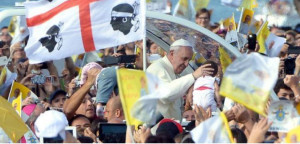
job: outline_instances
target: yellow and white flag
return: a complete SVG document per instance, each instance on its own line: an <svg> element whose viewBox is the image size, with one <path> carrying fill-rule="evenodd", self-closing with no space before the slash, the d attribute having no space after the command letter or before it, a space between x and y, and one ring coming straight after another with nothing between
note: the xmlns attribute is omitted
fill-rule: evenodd
<svg viewBox="0 0 300 144"><path fill-rule="evenodd" d="M269 31L268 26L268 22L266 21L261 27L259 31L257 33L257 40L260 46L260 48L259 52L262 53L266 54L271 57L277 57L280 52L280 51L282 47L286 41L285 38L279 37Z"/></svg>
<svg viewBox="0 0 300 144"><path fill-rule="evenodd" d="M237 29L234 17L234 13L232 16L226 19L221 22L223 25L225 29L234 30L236 30Z"/></svg>
<svg viewBox="0 0 300 144"><path fill-rule="evenodd" d="M27 126L25 124L21 118L17 113L9 102L1 96L0 97L0 126L13 142L13 143L17 143L20 139L28 130Z"/></svg>
<svg viewBox="0 0 300 144"><path fill-rule="evenodd" d="M266 104L271 91L275 85L278 77L279 58L271 58L261 55L257 53L252 53L248 55L243 55L239 57L232 63L228 66L224 75L221 85L220 91L220 95L227 97L233 100L262 115L266 116L264 111Z"/></svg>
<svg viewBox="0 0 300 144"><path fill-rule="evenodd" d="M16 82L13 82L9 95L8 101L11 103L16 99L18 98L19 94L21 94L23 100L27 98L27 97L31 97L33 100L37 100L38 98L32 91L20 83Z"/></svg>
<svg viewBox="0 0 300 144"><path fill-rule="evenodd" d="M23 101L22 97L22 93L20 92L17 98L12 101L12 105L13 107L17 112L20 116L21 118L22 116L21 117L22 111L22 99Z"/></svg>
<svg viewBox="0 0 300 144"><path fill-rule="evenodd" d="M127 124L137 126L143 122L133 117L131 111L136 107L133 107L140 97L149 93L148 84L147 82L148 80L146 76L145 72L137 70L127 69L118 69L117 72L117 78L119 91L123 109L125 116L125 117Z"/></svg>
<svg viewBox="0 0 300 144"><path fill-rule="evenodd" d="M288 132L286 138L285 139L286 141L284 142L289 143L300 143L300 126L297 127L293 129Z"/></svg>
<svg viewBox="0 0 300 144"><path fill-rule="evenodd" d="M193 0L179 0L177 4L175 5L174 9L173 16L179 17L192 21L195 19L196 12L193 4Z"/></svg>
<svg viewBox="0 0 300 144"><path fill-rule="evenodd" d="M233 143L233 139L230 128L229 127L228 122L224 113L222 112L206 120L199 125L190 132L193 140L196 143Z"/></svg>

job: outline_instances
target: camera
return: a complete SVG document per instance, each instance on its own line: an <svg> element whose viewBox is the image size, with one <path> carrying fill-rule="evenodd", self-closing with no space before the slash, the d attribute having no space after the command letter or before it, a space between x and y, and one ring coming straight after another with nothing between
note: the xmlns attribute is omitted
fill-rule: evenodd
<svg viewBox="0 0 300 144"><path fill-rule="evenodd" d="M103 58L104 64L109 65L116 65L122 63L128 64L127 65L135 62L136 60L136 55L122 55L117 57L112 56L108 56ZM131 67L130 64L129 67Z"/></svg>
<svg viewBox="0 0 300 144"><path fill-rule="evenodd" d="M251 50L255 50L256 46L256 40L257 42L256 38L256 34L252 34L248 35L248 49Z"/></svg>
<svg viewBox="0 0 300 144"><path fill-rule="evenodd" d="M43 83L47 82L53 83L53 77L49 76L40 75L36 75L31 78L31 82L34 84L45 84Z"/></svg>

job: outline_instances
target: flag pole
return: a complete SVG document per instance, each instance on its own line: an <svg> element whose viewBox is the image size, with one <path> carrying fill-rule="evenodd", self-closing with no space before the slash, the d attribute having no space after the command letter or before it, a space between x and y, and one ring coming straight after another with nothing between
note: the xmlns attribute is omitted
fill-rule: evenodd
<svg viewBox="0 0 300 144"><path fill-rule="evenodd" d="M143 71L146 71L147 66L146 53L147 49L146 44L146 34L143 39Z"/></svg>

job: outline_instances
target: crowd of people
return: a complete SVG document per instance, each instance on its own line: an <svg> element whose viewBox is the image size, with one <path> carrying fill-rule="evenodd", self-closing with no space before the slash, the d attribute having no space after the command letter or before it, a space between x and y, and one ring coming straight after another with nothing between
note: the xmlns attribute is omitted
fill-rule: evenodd
<svg viewBox="0 0 300 144"><path fill-rule="evenodd" d="M219 92L222 79L222 71L218 62L209 59L202 63L198 64L199 66L194 72L185 75L181 74L193 60L194 50L192 43L182 38L175 39L170 45L170 49L166 52L155 43L149 39L145 48L141 40L120 46L97 51L103 60L106 56L137 55L136 60L131 68L142 70L143 66L142 50L147 52L147 72L156 76L163 82L169 84L169 93L158 101L157 110L158 115L156 125L148 127L144 125L137 128L127 127L124 141L113 141L113 138L100 138L99 127L103 124L126 124L125 117L118 88L116 69L127 67L127 64L107 65L101 61L90 61L83 66L80 72L76 70L74 62L71 57L65 58L64 67L60 75L53 61L49 61L38 64L30 64L24 49L27 43L28 38L12 44L12 37L8 31L8 27L2 27L0 35L0 57L5 56L11 60L6 66L9 71L17 75L15 81L20 83L30 89L39 99L28 97L22 101L22 110L29 117L25 123L38 138L43 137L45 142L91 143L120 142L155 143L194 143L193 138L189 132L206 120L212 117L217 112L223 110L229 123L234 142L241 143L283 142L287 133L279 132L267 132L273 121L267 119L237 103L228 108L223 109L225 98L220 96ZM300 55L287 53L289 48L300 46L300 31L272 26L269 30L277 36L286 38L286 42L279 53L280 62L278 80L274 90L280 100L291 100L297 105L300 101L299 73L300 69ZM210 30L224 38L228 30L210 22L211 12L204 8L197 13L195 22L200 26ZM33 83L31 79L37 75L45 75L52 78L40 84ZM10 86L5 91L1 91L2 96L6 99L13 96L18 96L18 91L10 95ZM292 59L294 63L293 73L286 73L288 59ZM76 127L76 137L64 129L67 125ZM249 53L258 52L259 44L255 50L248 50L245 44L246 50L240 52ZM294 142L299 142L300 138L296 137Z"/></svg>

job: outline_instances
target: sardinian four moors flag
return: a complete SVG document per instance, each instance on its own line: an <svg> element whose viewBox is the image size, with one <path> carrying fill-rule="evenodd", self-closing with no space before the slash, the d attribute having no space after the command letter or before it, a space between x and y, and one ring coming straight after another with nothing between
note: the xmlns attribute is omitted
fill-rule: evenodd
<svg viewBox="0 0 300 144"><path fill-rule="evenodd" d="M38 1L25 2L26 12L26 19L30 34L29 40L25 50L31 64L39 63L44 61L60 59L74 55L87 52L111 47L124 44L142 39L145 35L145 0L52 0L51 2L48 0L42 0Z"/></svg>

